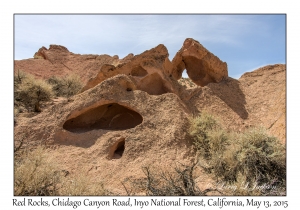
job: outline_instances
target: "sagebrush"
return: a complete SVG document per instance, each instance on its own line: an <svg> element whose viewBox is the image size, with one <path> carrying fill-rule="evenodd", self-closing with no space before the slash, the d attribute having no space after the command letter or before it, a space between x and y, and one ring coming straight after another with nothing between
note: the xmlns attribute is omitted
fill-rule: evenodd
<svg viewBox="0 0 300 210"><path fill-rule="evenodd" d="M30 110L30 109L36 112L40 112L41 110L40 103L45 101L49 101L53 96L52 86L43 80L34 78L31 74L26 74L20 80L19 76L15 76L15 90L14 92L15 96L15 101L20 102L26 107Z"/></svg>
<svg viewBox="0 0 300 210"><path fill-rule="evenodd" d="M58 184L60 181L60 175L56 172L56 168L52 161L48 158L43 147L39 147L32 151L26 151L20 150L17 152L22 152L22 154L15 155L14 184L14 195L29 196L39 196L58 195Z"/></svg>
<svg viewBox="0 0 300 210"><path fill-rule="evenodd" d="M59 165L48 155L47 150L44 146L39 146L31 151L22 147L22 141L17 143L15 147L14 176L14 195L17 196L74 196L83 195L87 196L98 195L107 195L108 191L104 187L103 182L100 181L96 182L92 182L87 175L83 172L78 173L76 176L69 173L67 170L61 169Z"/></svg>
<svg viewBox="0 0 300 210"><path fill-rule="evenodd" d="M223 128L221 123L208 113L204 112L199 116L192 119L189 133L193 140L195 147L199 152L200 165L209 173L212 173L218 181L223 181L229 184L242 185L241 180L243 180L243 184L247 186L248 189L257 187L256 190L246 192L245 190L235 191L235 193L243 195L255 195L259 194L264 195L281 195L285 193L286 183L286 159L285 146L279 142L277 138L269 135L265 129L261 127L248 129L243 132L230 132ZM268 186L258 188L258 186Z"/></svg>
<svg viewBox="0 0 300 210"><path fill-rule="evenodd" d="M32 112L30 111L38 112L42 111L41 107L41 103L49 101L55 97L70 97L79 93L82 89L83 85L78 75L72 74L62 77L53 76L47 80L39 79L35 78L33 75L24 72L20 70L17 70L14 75L14 116L17 117L19 113L26 112Z"/></svg>
<svg viewBox="0 0 300 210"><path fill-rule="evenodd" d="M61 77L53 76L46 81L53 86L52 87L52 88L56 96L61 97L69 97L79 93L83 86L79 76L73 74L63 77Z"/></svg>

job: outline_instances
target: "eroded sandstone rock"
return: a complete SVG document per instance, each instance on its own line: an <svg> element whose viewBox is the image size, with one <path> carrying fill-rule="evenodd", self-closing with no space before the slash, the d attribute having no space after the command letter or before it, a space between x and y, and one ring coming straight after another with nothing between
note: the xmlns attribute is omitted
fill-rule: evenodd
<svg viewBox="0 0 300 210"><path fill-rule="evenodd" d="M122 189L121 182L134 177L139 178L144 177L142 167L155 165L168 170L173 169L176 164L194 162L195 155L192 144L187 133L189 126L189 118L205 110L223 120L226 127L235 130L243 129L248 126L264 123L270 130L278 131L281 138L285 138L285 77L286 67L282 65L269 66L245 75L239 80L227 77L227 65L212 54L196 41L188 38L171 63L168 57L168 51L164 45L160 45L139 55L130 54L121 60L118 56L100 55L80 55L72 53L62 46L50 46L49 50L43 47L36 53L35 58L21 61L15 61L15 67L27 67L21 69L41 77L72 73L76 73L88 82L83 92L70 98L57 101L35 116L22 118L14 128L15 140L26 139L25 145L36 145L45 144L49 146L49 152L60 168L68 171L72 174L80 174L80 170L93 180L104 180L109 189L119 189L121 194L127 193ZM187 88L177 82L185 68L191 79L201 87L193 85ZM217 83L224 78L224 82Z"/></svg>
<svg viewBox="0 0 300 210"><path fill-rule="evenodd" d="M24 119L15 129L15 140L17 141L25 136L27 145L44 143L55 149L49 149L49 154L56 160L59 167L75 175L81 170L90 177L106 180L106 184L113 189L118 189L120 184L125 178L142 177L142 167L155 163L160 166L173 167L178 162L187 164L193 160L194 154L192 143L186 140L187 131L189 123L187 111L178 97L174 94L150 95L143 91L132 89L135 85L133 76L117 75L104 81L95 87L52 106L45 110L35 117Z"/></svg>
<svg viewBox="0 0 300 210"><path fill-rule="evenodd" d="M114 65L122 63L129 62L132 56L131 54L126 57L120 60L118 56L110 56L105 54L101 55L85 54L86 55L77 54L70 52L66 47L59 45L50 45L49 50L45 47L41 47L34 55L34 59L16 60L14 64L15 71L19 70L18 69L31 74L38 78L48 79L52 76L64 76L72 74L78 75L81 79L84 84L91 78L95 76L99 71L104 64Z"/></svg>
<svg viewBox="0 0 300 210"><path fill-rule="evenodd" d="M98 73L94 78L90 79L82 90L82 92L94 87L103 81L114 76L121 74L132 76L138 89L146 92L152 95L159 95L170 92L176 93L174 86L170 77L170 73L172 72L172 65L168 58L169 54L165 46L161 44L156 47L146 51L139 55L133 56L134 55L129 55L123 59L121 64L117 65L111 65L107 64L103 65Z"/></svg>
<svg viewBox="0 0 300 210"><path fill-rule="evenodd" d="M173 59L172 62L174 68L172 72L172 76L177 80L181 78L183 70L186 69L188 75L191 80L195 83L200 86L204 86L210 83L215 82L219 82L223 79L228 77L228 73L227 66L226 62L222 62L219 58L214 55L205 48L197 41L193 39L189 38L184 41L182 48L178 52Z"/></svg>
<svg viewBox="0 0 300 210"><path fill-rule="evenodd" d="M47 47L46 49L44 46L42 47L38 50L39 51L35 53L34 56L35 59L46 59L45 51L47 51Z"/></svg>

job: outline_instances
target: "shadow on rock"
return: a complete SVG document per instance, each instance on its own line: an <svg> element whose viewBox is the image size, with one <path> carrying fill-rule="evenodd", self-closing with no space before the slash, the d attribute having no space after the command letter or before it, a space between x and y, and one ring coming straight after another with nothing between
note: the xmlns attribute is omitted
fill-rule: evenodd
<svg viewBox="0 0 300 210"><path fill-rule="evenodd" d="M222 100L236 113L243 119L247 119L248 117L248 113L245 106L246 104L245 96L243 92L240 87L240 82L230 77L219 83L211 83L206 87L209 87L212 92Z"/></svg>

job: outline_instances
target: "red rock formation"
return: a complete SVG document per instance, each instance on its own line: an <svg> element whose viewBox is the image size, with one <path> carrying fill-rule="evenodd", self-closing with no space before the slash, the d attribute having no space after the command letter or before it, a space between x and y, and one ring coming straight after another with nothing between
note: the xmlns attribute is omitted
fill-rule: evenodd
<svg viewBox="0 0 300 210"><path fill-rule="evenodd" d="M42 47L38 50L39 51L35 53L34 56L35 59L46 59L45 51L47 51L47 47L46 49L44 46Z"/></svg>
<svg viewBox="0 0 300 210"><path fill-rule="evenodd" d="M181 78L183 70L186 69L189 77L193 82L200 86L204 86L210 83L215 82L219 82L224 78L228 77L228 73L227 66L226 62L222 62L219 58L214 55L205 48L197 41L193 39L189 38L184 42L182 47L177 53L173 59L172 62L174 68L172 72L172 76L177 80Z"/></svg>
<svg viewBox="0 0 300 210"><path fill-rule="evenodd" d="M97 75L93 78L89 80L85 86L82 91L84 91L94 87L98 84L107 79L120 74L124 74L133 77L137 86L137 89L142 90L152 95L158 95L169 92L176 92L172 84L172 80L169 78L169 74L172 70L172 65L168 58L169 55L167 49L164 45L161 44L156 47L146 51L139 55L133 56L134 55L129 55L120 61L125 63L118 64L117 66L107 64L103 65Z"/></svg>
<svg viewBox="0 0 300 210"><path fill-rule="evenodd" d="M90 54L84 55L76 54L69 51L66 47L58 45L50 45L49 50L45 47L40 48L35 54L34 59L16 60L14 66L15 71L20 70L33 74L37 78L49 79L52 76L64 76L70 74L75 74L79 76L84 84L91 78L95 76L99 71L104 64L111 64L111 65L119 63L128 62L132 56L131 54L124 58L120 60L118 56L100 55L94 55Z"/></svg>
<svg viewBox="0 0 300 210"><path fill-rule="evenodd" d="M34 146L44 143L49 145L48 153L62 170L67 170L72 176L83 173L92 180L104 180L108 190L121 195L127 195L121 184L124 180L145 177L142 168L149 165L170 170L178 163L189 164L195 161L195 151L188 133L190 118L205 110L221 119L226 127L233 130L240 130L261 124L284 141L285 137L286 96L285 87L286 65L267 66L251 73L246 73L238 80L227 77L227 65L212 54L196 41L188 38L171 63L168 57L168 51L164 45L160 45L139 55L130 54L121 60L118 56L99 55L80 55L69 52L67 48L52 44L49 49L42 47L35 55L35 59L15 61L15 71L19 68L40 77L47 78L53 75L64 75L70 73L77 73L83 80L88 82L83 93L67 98L51 102L42 112L30 117L20 115L14 128L14 137L16 142L25 138L25 145ZM193 84L188 88L176 81L180 78L184 67L192 80L202 87ZM206 186L211 180L201 176L201 180ZM188 78L184 81L192 83ZM224 78L223 82L217 83Z"/></svg>

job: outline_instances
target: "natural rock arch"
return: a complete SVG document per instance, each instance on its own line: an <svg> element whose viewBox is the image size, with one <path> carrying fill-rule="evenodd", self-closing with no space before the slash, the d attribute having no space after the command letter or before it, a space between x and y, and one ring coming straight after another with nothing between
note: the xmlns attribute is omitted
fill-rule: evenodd
<svg viewBox="0 0 300 210"><path fill-rule="evenodd" d="M205 86L210 83L215 83L219 82L228 77L227 63L222 61L216 56L210 52L205 48L197 41L190 38L187 38L183 44L182 48L180 49L172 60L173 68L172 77L178 80L182 77L182 72L186 69L188 75L191 80L195 83L200 86Z"/></svg>

